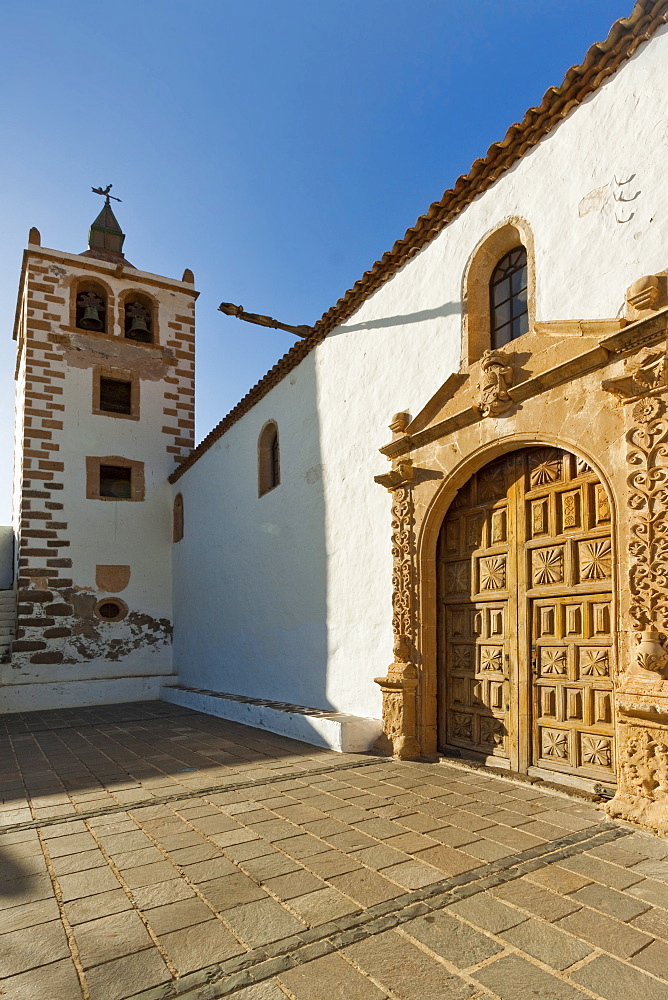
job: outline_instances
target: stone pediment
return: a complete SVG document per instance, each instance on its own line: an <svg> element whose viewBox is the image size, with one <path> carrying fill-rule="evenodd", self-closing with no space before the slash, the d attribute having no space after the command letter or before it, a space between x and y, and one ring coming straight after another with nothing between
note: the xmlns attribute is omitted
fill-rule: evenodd
<svg viewBox="0 0 668 1000"><path fill-rule="evenodd" d="M601 370L601 387L620 398L630 401L655 388L663 388L668 378L664 361L668 307L630 324L623 319L587 321L549 321L536 323L532 331L496 352L486 351L482 358L449 377L414 418L394 430L393 440L379 450L390 459L396 459L485 418L500 419L512 414L522 403L562 384L566 384L596 370Z"/></svg>

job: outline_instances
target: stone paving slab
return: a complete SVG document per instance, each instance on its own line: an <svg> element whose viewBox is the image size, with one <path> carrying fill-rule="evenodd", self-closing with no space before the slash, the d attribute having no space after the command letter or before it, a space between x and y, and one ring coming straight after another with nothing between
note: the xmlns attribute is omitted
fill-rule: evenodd
<svg viewBox="0 0 668 1000"><path fill-rule="evenodd" d="M1 717L0 721L0 996L5 1000L165 1000L178 997L201 1000L233 995L243 1000L331 1000L338 997L438 1000L523 1000L533 994L549 1000L668 1000L668 842L608 821L597 804L483 771L445 763L398 762L368 755L341 755L225 721L155 702Z"/></svg>

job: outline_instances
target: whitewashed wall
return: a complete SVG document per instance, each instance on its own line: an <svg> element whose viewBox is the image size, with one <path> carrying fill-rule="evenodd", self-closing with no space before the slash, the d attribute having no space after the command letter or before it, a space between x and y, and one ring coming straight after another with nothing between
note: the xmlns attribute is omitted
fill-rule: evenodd
<svg viewBox="0 0 668 1000"><path fill-rule="evenodd" d="M176 483L185 500L185 538L174 547L175 665L183 684L379 717L380 693L372 678L384 673L392 658L391 612L390 498L372 479L388 467L377 449L391 437L386 424L399 409L416 414L460 362L462 276L471 253L483 236L510 215L527 219L535 235L537 320L617 317L622 312L625 288L636 278L668 267L668 187L665 180L668 157L668 29L663 29L539 145L465 210L435 241L391 279L220 440ZM267 419L277 420L280 433L282 483L273 493L257 498L257 438Z"/></svg>

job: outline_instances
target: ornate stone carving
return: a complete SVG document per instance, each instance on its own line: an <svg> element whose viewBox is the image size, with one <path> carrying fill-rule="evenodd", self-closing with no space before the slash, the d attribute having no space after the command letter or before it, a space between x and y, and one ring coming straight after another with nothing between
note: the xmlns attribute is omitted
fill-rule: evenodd
<svg viewBox="0 0 668 1000"><path fill-rule="evenodd" d="M394 487L383 481L392 475L375 477L377 481L393 491L392 508L392 548L393 562L392 585L392 625L394 636L394 662L389 666L387 676L375 679L383 694L383 734L376 745L378 749L391 750L394 755L402 759L418 756L420 751L416 738L416 705L417 669L414 662L415 613L414 574L414 541L413 532L414 512L411 485L413 470L409 462L401 463L404 469L392 470L399 473L398 484Z"/></svg>
<svg viewBox="0 0 668 1000"><path fill-rule="evenodd" d="M659 390L668 384L668 366L665 348L661 347L652 347L641 351L632 357L627 359L624 365L624 373L620 376L602 381L602 387L606 390L617 396L624 402L631 402L654 390Z"/></svg>
<svg viewBox="0 0 668 1000"><path fill-rule="evenodd" d="M668 662L668 651L660 642L660 633L654 630L648 629L642 631L639 644L636 651L636 662L642 669L654 672L661 672Z"/></svg>
<svg viewBox="0 0 668 1000"><path fill-rule="evenodd" d="M412 483L414 476L414 470L410 458L397 463L395 467L389 472L374 477L374 481L383 486L391 492Z"/></svg>
<svg viewBox="0 0 668 1000"><path fill-rule="evenodd" d="M629 492L628 503L632 513L631 525L629 588L631 596L630 613L635 629L642 634L636 661L641 670L662 671L668 658L659 640L659 633L668 634L668 420L665 415L666 406L663 400L648 396L634 405L632 413L635 424L627 434L628 450L627 461L633 470L628 477Z"/></svg>
<svg viewBox="0 0 668 1000"><path fill-rule="evenodd" d="M480 399L478 408L483 417L499 415L512 407L513 401L508 392L513 382L514 373L510 357L500 351L486 350L481 359L481 368Z"/></svg>
<svg viewBox="0 0 668 1000"><path fill-rule="evenodd" d="M664 711L654 720L649 712L644 725L641 721L622 716L618 737L619 743L619 782L617 794L605 807L611 816L642 825L664 834L668 834L668 731L666 727L668 712Z"/></svg>
<svg viewBox="0 0 668 1000"><path fill-rule="evenodd" d="M392 507L392 546L393 564L392 585L393 591L392 600L393 610L392 625L395 636L395 644L403 641L407 646L413 640L413 621L412 617L413 607L412 537L413 507L411 492L408 487L402 487L394 491Z"/></svg>

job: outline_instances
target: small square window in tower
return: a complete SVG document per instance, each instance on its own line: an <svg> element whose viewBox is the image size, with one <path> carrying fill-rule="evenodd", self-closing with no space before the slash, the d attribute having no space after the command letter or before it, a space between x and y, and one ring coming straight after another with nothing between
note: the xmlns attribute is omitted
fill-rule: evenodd
<svg viewBox="0 0 668 1000"><path fill-rule="evenodd" d="M132 383L128 381L105 377L100 377L100 401L99 406L100 410L111 413L132 414Z"/></svg>
<svg viewBox="0 0 668 1000"><path fill-rule="evenodd" d="M130 500L132 497L132 469L128 467L122 467L107 465L100 465L100 487L99 492L101 497L106 497L110 499L125 500Z"/></svg>

